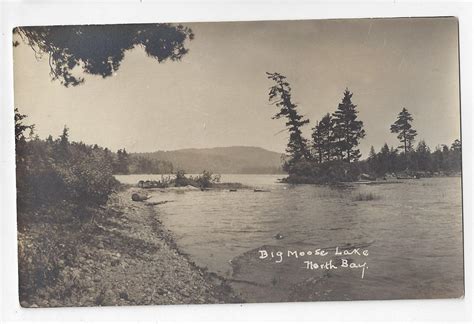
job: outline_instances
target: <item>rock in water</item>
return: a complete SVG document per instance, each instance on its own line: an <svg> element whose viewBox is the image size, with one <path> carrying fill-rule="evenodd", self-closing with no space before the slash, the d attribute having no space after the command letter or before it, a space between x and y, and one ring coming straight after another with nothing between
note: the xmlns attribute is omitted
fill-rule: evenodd
<svg viewBox="0 0 474 324"><path fill-rule="evenodd" d="M145 194L135 193L133 193L132 196L132 200L135 201L143 201L149 199L150 197Z"/></svg>
<svg viewBox="0 0 474 324"><path fill-rule="evenodd" d="M278 240L280 240L284 238L284 236L280 233L277 234L273 237Z"/></svg>

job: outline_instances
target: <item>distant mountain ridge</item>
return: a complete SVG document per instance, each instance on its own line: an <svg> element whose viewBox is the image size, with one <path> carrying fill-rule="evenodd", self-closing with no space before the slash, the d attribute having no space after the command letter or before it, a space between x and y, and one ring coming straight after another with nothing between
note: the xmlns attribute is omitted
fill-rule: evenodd
<svg viewBox="0 0 474 324"><path fill-rule="evenodd" d="M236 146L230 147L223 147L196 149L192 148L169 151L159 151L147 153L133 153L132 155L145 157L151 159L171 162L175 171L181 169L188 173L201 173L204 169L216 173L238 173L261 174L283 173L281 166L283 154L271 151L258 147Z"/></svg>

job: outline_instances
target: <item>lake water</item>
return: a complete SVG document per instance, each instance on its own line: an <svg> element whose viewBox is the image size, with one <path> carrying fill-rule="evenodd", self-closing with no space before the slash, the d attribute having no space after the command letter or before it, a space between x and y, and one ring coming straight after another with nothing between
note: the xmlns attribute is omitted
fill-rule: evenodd
<svg viewBox="0 0 474 324"><path fill-rule="evenodd" d="M309 185L294 186L276 182L283 175L222 175L221 182L239 182L254 188L266 189L266 192L254 192L251 188L230 192L226 190L194 191L152 191L152 201L172 201L155 207L164 225L173 232L178 246L197 264L228 279L245 300L251 302L279 301L376 299L460 297L463 293L463 267L461 177L404 180L400 183L373 185L359 184L341 188ZM152 179L154 176L129 175L117 177L123 183L135 183L141 179ZM368 256L355 254L348 256L334 255L336 246L340 250L367 250ZM320 265L332 259L338 269L321 269ZM317 248L329 251L327 256L314 256ZM342 267L343 259L360 267ZM307 261L320 264L317 269L309 269ZM294 257L294 251L305 252L306 256ZM262 260L263 249L269 256ZM360 201L368 197L373 200ZM310 257L305 251L313 252ZM284 257L276 256L279 251ZM270 257L272 251L275 258Z"/></svg>

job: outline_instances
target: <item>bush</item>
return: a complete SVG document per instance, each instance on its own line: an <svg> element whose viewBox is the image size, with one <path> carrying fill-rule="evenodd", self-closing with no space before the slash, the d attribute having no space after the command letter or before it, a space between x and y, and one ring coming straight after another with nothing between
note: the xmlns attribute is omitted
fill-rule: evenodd
<svg viewBox="0 0 474 324"><path fill-rule="evenodd" d="M112 162L105 150L96 146L88 146L82 143L71 143L63 141L50 139L46 140L34 139L17 145L17 193L19 209L36 209L42 206L48 206L60 204L64 202L74 205L78 209L84 209L105 204L109 195L118 185L118 181L112 175Z"/></svg>
<svg viewBox="0 0 474 324"><path fill-rule="evenodd" d="M195 183L190 180L192 179L187 178L185 174L184 170L178 170L176 174L175 181L175 186L178 187L182 187L190 185L195 185Z"/></svg>
<svg viewBox="0 0 474 324"><path fill-rule="evenodd" d="M207 171L205 171L200 175L193 177L192 176L186 177L184 170L180 170L176 173L175 184L176 187L182 187L190 185L195 187L206 188L210 188L215 184L220 182L220 175Z"/></svg>
<svg viewBox="0 0 474 324"><path fill-rule="evenodd" d="M221 182L220 181L220 175L215 175L208 171L203 171L203 173L199 176L195 177L194 180L198 185L199 187L204 188L208 188L212 186L213 184Z"/></svg>
<svg viewBox="0 0 474 324"><path fill-rule="evenodd" d="M96 206L105 204L110 194L118 184L117 180L112 176L112 166L106 162L98 151L94 151L88 154L79 151L73 161L64 165L59 168L62 180L64 184L68 200L88 205Z"/></svg>

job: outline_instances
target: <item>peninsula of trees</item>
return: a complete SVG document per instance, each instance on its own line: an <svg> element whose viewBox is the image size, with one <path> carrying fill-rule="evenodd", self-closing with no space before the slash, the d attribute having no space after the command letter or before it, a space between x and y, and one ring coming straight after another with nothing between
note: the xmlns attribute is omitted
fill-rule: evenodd
<svg viewBox="0 0 474 324"><path fill-rule="evenodd" d="M289 139L286 152L288 156L284 163L283 168L288 174L286 181L292 183L314 183L319 184L339 182L347 182L365 179L396 177L408 178L439 175L450 175L461 171L461 140L455 140L450 147L446 145L438 145L432 153L424 140L420 140L415 149L414 142L418 132L412 127L413 118L406 108L402 108L395 121L389 128L391 132L396 134L401 146L389 148L386 143L377 154L372 146L368 159L360 161L361 153L357 147L366 134L363 121L359 120L357 106L352 101L353 93L345 89L341 101L334 112L325 114L320 121L316 121L310 140L306 139L302 134L302 127L310 123L309 119L305 119L298 111L291 94L291 87L285 76L278 73L267 73L267 78L274 82L269 92L269 102L276 106L278 110L273 119L285 118Z"/></svg>

